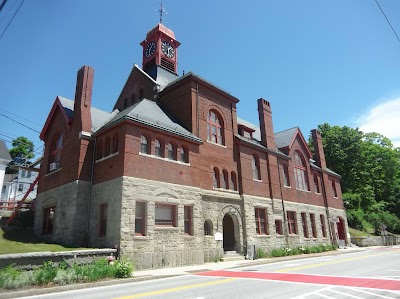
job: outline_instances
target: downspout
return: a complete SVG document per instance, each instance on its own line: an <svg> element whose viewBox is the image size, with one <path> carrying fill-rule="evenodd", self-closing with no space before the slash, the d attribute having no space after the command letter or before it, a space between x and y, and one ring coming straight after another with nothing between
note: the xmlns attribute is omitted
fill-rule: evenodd
<svg viewBox="0 0 400 299"><path fill-rule="evenodd" d="M197 123L196 122L197 130L197 135L199 138L199 93L198 82L196 82L196 119L197 117L196 121Z"/></svg>

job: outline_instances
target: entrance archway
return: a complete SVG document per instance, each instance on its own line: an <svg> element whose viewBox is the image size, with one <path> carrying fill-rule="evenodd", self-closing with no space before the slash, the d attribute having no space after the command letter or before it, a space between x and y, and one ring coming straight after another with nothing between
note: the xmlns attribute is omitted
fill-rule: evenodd
<svg viewBox="0 0 400 299"><path fill-rule="evenodd" d="M224 251L231 251L235 250L235 240L234 225L232 217L227 213L224 217L223 220L223 247Z"/></svg>

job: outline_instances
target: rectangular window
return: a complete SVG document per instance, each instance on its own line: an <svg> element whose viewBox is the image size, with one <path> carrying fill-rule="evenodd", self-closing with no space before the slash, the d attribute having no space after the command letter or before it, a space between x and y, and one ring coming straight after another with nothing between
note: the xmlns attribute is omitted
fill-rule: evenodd
<svg viewBox="0 0 400 299"><path fill-rule="evenodd" d="M302 212L301 215L303 229L303 233L305 238L309 238L307 222L307 216L305 212Z"/></svg>
<svg viewBox="0 0 400 299"><path fill-rule="evenodd" d="M24 178L26 177L26 170L22 170L21 173L21 177Z"/></svg>
<svg viewBox="0 0 400 299"><path fill-rule="evenodd" d="M157 203L156 202L155 211L155 225L158 226L171 226L175 227L177 226L176 221L176 205L161 204Z"/></svg>
<svg viewBox="0 0 400 299"><path fill-rule="evenodd" d="M258 234L262 234L266 235L268 234L267 217L267 210L264 208L255 208L255 215L256 233Z"/></svg>
<svg viewBox="0 0 400 299"><path fill-rule="evenodd" d="M297 228L296 213L293 211L288 211L287 214L288 230L289 234L297 234Z"/></svg>
<svg viewBox="0 0 400 299"><path fill-rule="evenodd" d="M184 206L184 230L185 234L189 235L193 235L193 228L192 221L193 217L192 215L193 211L193 207L191 206Z"/></svg>
<svg viewBox="0 0 400 299"><path fill-rule="evenodd" d="M275 224L276 234L281 235L283 234L282 227L282 221L280 220L275 220Z"/></svg>
<svg viewBox="0 0 400 299"><path fill-rule="evenodd" d="M23 184L19 184L18 189L18 191L23 191Z"/></svg>
<svg viewBox="0 0 400 299"><path fill-rule="evenodd" d="M281 166L281 170L283 182L284 186L289 187L290 187L289 175L288 174L288 169L287 165L279 165Z"/></svg>
<svg viewBox="0 0 400 299"><path fill-rule="evenodd" d="M324 214L323 216L321 213L320 218L321 226L323 237L326 238L327 236L326 227Z"/></svg>
<svg viewBox="0 0 400 299"><path fill-rule="evenodd" d="M48 207L43 210L43 222L42 233L43 235L52 234L53 232L54 221L55 215L55 207Z"/></svg>
<svg viewBox="0 0 400 299"><path fill-rule="evenodd" d="M314 238L317 238L317 233L315 220L315 216L314 214L310 214L311 227L312 229L312 234Z"/></svg>
<svg viewBox="0 0 400 299"><path fill-rule="evenodd" d="M100 214L99 219L99 236L106 236L107 226L107 218L108 204L106 203L100 205L100 209L99 214Z"/></svg>
<svg viewBox="0 0 400 299"><path fill-rule="evenodd" d="M319 180L317 174L314 174L314 187L315 193L320 194L320 189Z"/></svg>
<svg viewBox="0 0 400 299"><path fill-rule="evenodd" d="M145 236L146 234L146 202L136 202L135 211L135 235L141 236Z"/></svg>
<svg viewBox="0 0 400 299"><path fill-rule="evenodd" d="M28 171L27 174L27 178L30 178L31 176L31 171Z"/></svg>

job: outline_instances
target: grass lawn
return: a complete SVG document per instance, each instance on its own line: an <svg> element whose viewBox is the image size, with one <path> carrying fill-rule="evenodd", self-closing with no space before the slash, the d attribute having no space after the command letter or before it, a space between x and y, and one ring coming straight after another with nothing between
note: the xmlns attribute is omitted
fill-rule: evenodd
<svg viewBox="0 0 400 299"><path fill-rule="evenodd" d="M55 244L50 244L45 243L35 236L31 230L28 230L16 228L4 228L0 228L0 254L26 253L31 252L49 251L52 252L77 250L86 248L70 248Z"/></svg>

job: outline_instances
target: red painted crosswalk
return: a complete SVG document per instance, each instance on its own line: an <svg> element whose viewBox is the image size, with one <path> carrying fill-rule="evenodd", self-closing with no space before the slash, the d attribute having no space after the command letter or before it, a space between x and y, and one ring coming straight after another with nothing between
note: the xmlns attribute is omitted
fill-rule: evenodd
<svg viewBox="0 0 400 299"><path fill-rule="evenodd" d="M400 291L400 281L398 280L367 278L346 277L336 276L327 276L303 274L281 273L252 272L240 271L223 271L213 271L198 273L195 275L206 276L219 277L240 278L257 279L279 281L299 283L303 283L327 285L359 287L376 289L393 290Z"/></svg>

